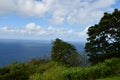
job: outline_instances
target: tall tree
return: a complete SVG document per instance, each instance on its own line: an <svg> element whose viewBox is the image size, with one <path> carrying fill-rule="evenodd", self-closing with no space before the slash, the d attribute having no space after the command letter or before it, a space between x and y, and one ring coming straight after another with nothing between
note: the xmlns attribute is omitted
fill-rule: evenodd
<svg viewBox="0 0 120 80"><path fill-rule="evenodd" d="M62 41L62 40L57 38L55 41L53 41L51 53L51 59L58 62L62 62L66 64L72 65L73 66L80 65L80 54L79 54L74 46L66 42Z"/></svg>
<svg viewBox="0 0 120 80"><path fill-rule="evenodd" d="M89 59L91 63L97 63L105 60L106 59L114 57L116 57L120 58L120 11L117 9L115 9L113 13L104 13L104 15L101 19L99 23L94 25L95 26L92 26L89 28L87 33L89 37L87 38L87 42L85 46L85 49L88 53Z"/></svg>

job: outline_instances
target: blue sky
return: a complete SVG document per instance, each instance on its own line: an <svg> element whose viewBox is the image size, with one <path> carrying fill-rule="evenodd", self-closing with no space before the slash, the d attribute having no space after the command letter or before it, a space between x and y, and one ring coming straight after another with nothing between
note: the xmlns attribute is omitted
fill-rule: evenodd
<svg viewBox="0 0 120 80"><path fill-rule="evenodd" d="M86 33L88 28L92 25L93 25L99 22L100 18L102 17L104 12L113 12L115 8L116 8L120 9L120 4L119 6L120 0L0 0L0 38L3 39L23 39L42 40L51 40L56 38L60 38L64 40L77 41L86 41L87 35Z"/></svg>

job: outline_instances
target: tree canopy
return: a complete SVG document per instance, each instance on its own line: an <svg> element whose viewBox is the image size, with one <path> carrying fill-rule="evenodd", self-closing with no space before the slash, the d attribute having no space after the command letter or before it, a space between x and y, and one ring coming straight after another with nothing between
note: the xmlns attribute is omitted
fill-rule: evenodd
<svg viewBox="0 0 120 80"><path fill-rule="evenodd" d="M62 40L57 38L55 41L53 41L51 53L51 59L58 62L63 62L63 63L75 66L76 65L80 65L80 56L75 47L72 45L66 42L62 41Z"/></svg>
<svg viewBox="0 0 120 80"><path fill-rule="evenodd" d="M104 15L101 19L99 23L94 25L94 26L89 27L89 28L87 33L89 37L87 38L87 42L85 46L85 49L88 53L89 59L91 63L95 63L103 61L106 59L114 57L116 57L120 58L120 11L117 9L115 9L113 13L104 13Z"/></svg>

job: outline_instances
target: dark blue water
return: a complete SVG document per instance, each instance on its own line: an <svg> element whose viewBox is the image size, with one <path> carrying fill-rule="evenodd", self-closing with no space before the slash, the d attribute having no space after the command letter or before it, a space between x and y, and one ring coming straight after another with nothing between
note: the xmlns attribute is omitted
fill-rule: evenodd
<svg viewBox="0 0 120 80"><path fill-rule="evenodd" d="M8 40L0 39L0 66L4 66L11 63L16 61L20 62L27 61L33 58L37 58L41 57L50 56L51 48L52 44L51 46L51 41L41 41L33 40L35 41L31 40ZM77 49L80 53L81 52L84 50L84 43L75 42L71 42Z"/></svg>

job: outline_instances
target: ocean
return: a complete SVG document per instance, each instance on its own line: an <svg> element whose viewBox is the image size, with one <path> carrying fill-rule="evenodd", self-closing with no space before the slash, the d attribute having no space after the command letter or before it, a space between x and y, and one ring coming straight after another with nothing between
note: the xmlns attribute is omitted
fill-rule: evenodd
<svg viewBox="0 0 120 80"><path fill-rule="evenodd" d="M52 41L42 40L23 40L7 39L0 39L0 66L4 66L9 64L13 62L22 62L27 61L33 58L34 58L47 57L45 56L49 57L51 52ZM84 50L84 43L82 42L68 42L74 45L78 51L79 52L83 52Z"/></svg>

